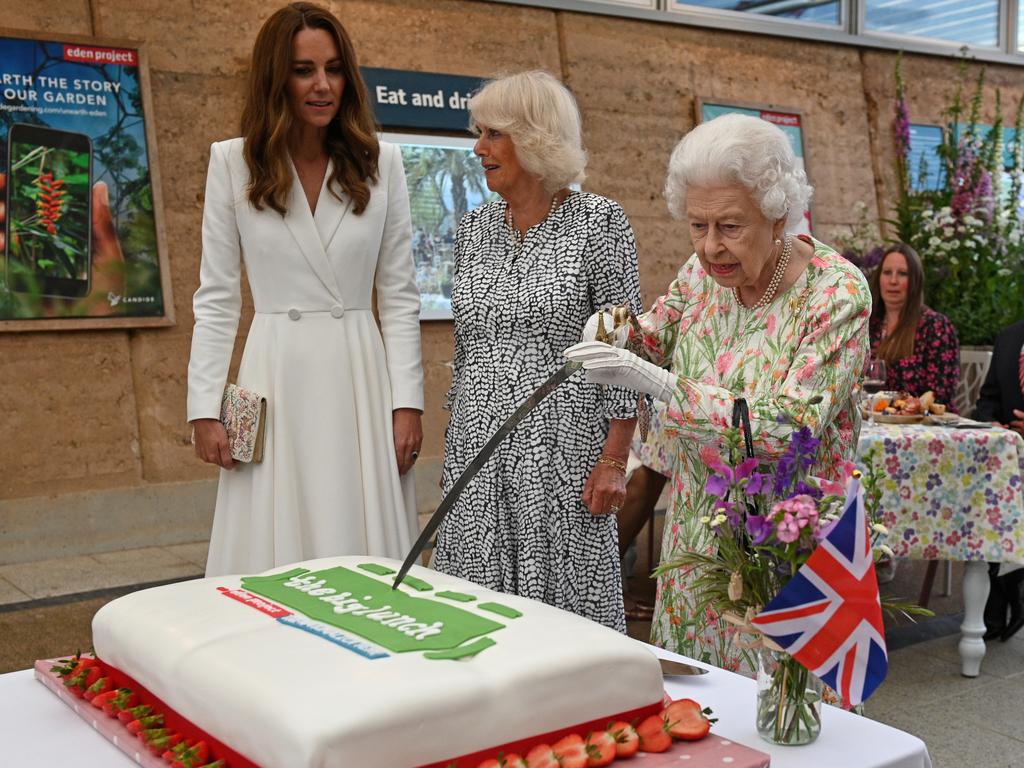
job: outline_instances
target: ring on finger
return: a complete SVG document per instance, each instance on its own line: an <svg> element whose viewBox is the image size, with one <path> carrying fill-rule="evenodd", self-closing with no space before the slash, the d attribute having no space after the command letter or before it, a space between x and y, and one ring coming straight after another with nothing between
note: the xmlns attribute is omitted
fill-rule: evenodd
<svg viewBox="0 0 1024 768"><path fill-rule="evenodd" d="M412 461L414 462L418 459L419 453L418 451L414 450L413 450L411 454Z"/></svg>
<svg viewBox="0 0 1024 768"><path fill-rule="evenodd" d="M609 512L612 514L617 514L621 511L621 507L617 505L610 505L609 508Z"/></svg>

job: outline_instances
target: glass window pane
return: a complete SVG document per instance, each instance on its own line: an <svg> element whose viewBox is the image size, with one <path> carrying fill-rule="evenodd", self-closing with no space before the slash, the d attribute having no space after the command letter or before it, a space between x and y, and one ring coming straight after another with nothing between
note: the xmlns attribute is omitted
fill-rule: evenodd
<svg viewBox="0 0 1024 768"><path fill-rule="evenodd" d="M999 0L865 0L865 26L866 30L934 38L972 45L985 46L998 46Z"/></svg>
<svg viewBox="0 0 1024 768"><path fill-rule="evenodd" d="M840 23L841 0L670 0L670 7L682 10L689 6L755 13L769 16L823 24L836 25Z"/></svg>
<svg viewBox="0 0 1024 768"><path fill-rule="evenodd" d="M1017 34L1018 50L1024 52L1024 4L1018 3L1018 30Z"/></svg>

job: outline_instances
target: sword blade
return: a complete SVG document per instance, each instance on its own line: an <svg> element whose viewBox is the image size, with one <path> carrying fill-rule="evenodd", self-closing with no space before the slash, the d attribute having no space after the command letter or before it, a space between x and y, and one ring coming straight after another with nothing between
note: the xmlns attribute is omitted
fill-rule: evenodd
<svg viewBox="0 0 1024 768"><path fill-rule="evenodd" d="M574 373L582 367L582 362L570 361L565 364L538 387L501 426L480 450L457 479L427 523L406 558L394 581L393 588L397 588L434 534L445 516L454 505L465 488L487 461L500 443L537 405Z"/></svg>

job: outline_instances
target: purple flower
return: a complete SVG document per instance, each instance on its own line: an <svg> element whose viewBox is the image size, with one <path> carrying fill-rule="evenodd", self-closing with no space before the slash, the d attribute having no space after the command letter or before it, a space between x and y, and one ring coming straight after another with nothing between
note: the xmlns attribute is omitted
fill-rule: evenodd
<svg viewBox="0 0 1024 768"><path fill-rule="evenodd" d="M909 155L911 135L909 113L905 98L901 95L895 104L894 131L897 151L901 157L905 162Z"/></svg>
<svg viewBox="0 0 1024 768"><path fill-rule="evenodd" d="M705 491L710 495L719 498L724 499L730 490L732 483L732 470L727 467L723 466L718 469L724 474L710 474L706 482Z"/></svg>
<svg viewBox="0 0 1024 768"><path fill-rule="evenodd" d="M760 515L747 515L746 528L747 532L751 538L752 544L757 545L761 544L766 541L773 530L773 524L767 517Z"/></svg>
<svg viewBox="0 0 1024 768"><path fill-rule="evenodd" d="M789 446L776 465L776 471L774 489L776 496L784 496L795 483L799 471L808 469L813 465L820 440L816 438L808 427L802 427L792 433Z"/></svg>

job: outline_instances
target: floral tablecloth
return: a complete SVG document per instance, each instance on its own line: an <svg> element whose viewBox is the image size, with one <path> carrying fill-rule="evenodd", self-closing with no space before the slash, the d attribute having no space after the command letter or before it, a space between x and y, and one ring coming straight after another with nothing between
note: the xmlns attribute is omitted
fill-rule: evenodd
<svg viewBox="0 0 1024 768"><path fill-rule="evenodd" d="M886 541L897 556L918 559L980 560L1024 563L1024 437L1005 429L962 429L917 425L863 424L857 452L861 463L872 447L883 471L881 508L889 533Z"/></svg>

